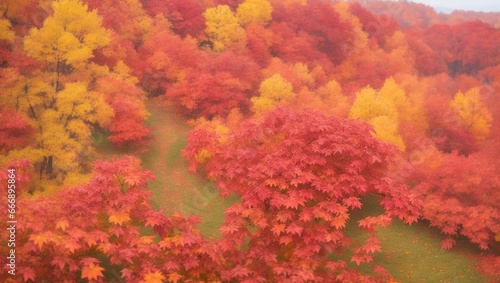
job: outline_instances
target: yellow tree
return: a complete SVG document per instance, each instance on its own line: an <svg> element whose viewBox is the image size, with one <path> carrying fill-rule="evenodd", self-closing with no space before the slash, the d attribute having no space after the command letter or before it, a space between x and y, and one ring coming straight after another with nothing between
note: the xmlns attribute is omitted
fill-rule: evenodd
<svg viewBox="0 0 500 283"><path fill-rule="evenodd" d="M109 41L108 32L101 26L102 20L95 11L89 11L87 6L76 0L62 0L53 2L53 15L47 18L41 28L33 28L24 40L24 49L29 56L45 64L42 70L35 70L28 74L19 75L8 91L8 100L1 102L28 114L34 127L38 132L35 145L9 153L12 158L28 156L35 165L40 178L47 175L51 185L60 184L63 180L67 185L78 183L88 168L86 166L92 153L91 133L95 127L107 127L113 112L100 93L92 91L93 82L96 77L109 71L105 68L88 62L94 50L106 45Z"/></svg>
<svg viewBox="0 0 500 283"><path fill-rule="evenodd" d="M473 88L464 93L460 92L457 93L451 103L451 105L457 112L461 120L462 126L478 140L483 140L488 136L492 121L492 115L481 100L480 95L479 88Z"/></svg>
<svg viewBox="0 0 500 283"><path fill-rule="evenodd" d="M237 6L236 14L239 20L242 25L246 25L250 23L256 23L262 26L267 25L272 18L272 14L273 8L269 1L265 0L247 0Z"/></svg>
<svg viewBox="0 0 500 283"><path fill-rule="evenodd" d="M88 7L77 0L62 0L53 2L54 15L46 19L41 29L35 28L30 30L30 34L25 39L24 44L24 48L27 54L31 57L46 63L46 70L54 75L51 79L56 93L61 89L61 76L70 73L76 68L82 68L93 55L94 50L109 44L110 39L107 31L102 26L102 19L98 16L96 11L88 11Z"/></svg>
<svg viewBox="0 0 500 283"><path fill-rule="evenodd" d="M399 93L386 93L387 89L381 88L384 90L383 95L378 94L372 87L365 87L357 93L356 98L350 111L349 117L355 119L361 119L371 124L374 128L374 136L383 141L394 144L401 150L404 151L405 147L404 143L398 131L398 103L402 103L404 95L404 93L402 98Z"/></svg>
<svg viewBox="0 0 500 283"><path fill-rule="evenodd" d="M207 9L203 14L206 20L206 28L205 30L208 37L213 43L213 51L219 52L228 49L240 49L244 47L246 43L246 37L245 30L240 26L239 21L228 5L219 5L215 7Z"/></svg>
<svg viewBox="0 0 500 283"><path fill-rule="evenodd" d="M0 18L0 40L5 40L9 42L11 42L13 41L15 37L14 33L11 29L11 24L9 20Z"/></svg>
<svg viewBox="0 0 500 283"><path fill-rule="evenodd" d="M392 101L390 100L379 97L376 90L370 87L365 87L356 94L356 98L350 111L349 117L355 119L361 119L367 121L379 116L387 116L393 118L397 118L397 111L396 107Z"/></svg>
<svg viewBox="0 0 500 283"><path fill-rule="evenodd" d="M261 114L270 111L280 104L284 104L290 102L295 96L292 84L285 79L279 74L274 74L274 75L264 80L261 84L259 90L260 96L252 98L253 110L256 114Z"/></svg>

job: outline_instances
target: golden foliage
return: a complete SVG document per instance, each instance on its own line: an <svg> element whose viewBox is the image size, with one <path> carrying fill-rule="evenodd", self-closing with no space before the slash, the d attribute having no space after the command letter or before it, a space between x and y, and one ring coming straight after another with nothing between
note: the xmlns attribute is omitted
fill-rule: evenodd
<svg viewBox="0 0 500 283"><path fill-rule="evenodd" d="M15 37L14 33L11 29L11 25L9 20L5 19L0 19L0 40L5 40L9 42L11 42L13 41Z"/></svg>
<svg viewBox="0 0 500 283"><path fill-rule="evenodd" d="M253 110L256 114L261 114L272 110L278 105L288 103L296 96L293 90L292 84L285 79L279 74L274 74L274 75L264 80L261 84L259 90L260 96L252 98Z"/></svg>
<svg viewBox="0 0 500 283"><path fill-rule="evenodd" d="M108 31L101 27L102 20L96 11L89 12L87 6L76 0L62 0L53 2L54 15L46 19L41 29L36 28L30 29L30 34L24 39L24 48L27 54L31 57L41 61L58 64L53 68L59 68L61 63L65 63L74 67L81 67L88 59L92 58L94 50L107 45L110 41Z"/></svg>
<svg viewBox="0 0 500 283"><path fill-rule="evenodd" d="M215 7L207 9L203 14L206 20L206 27L205 31L210 40L213 42L214 48L213 46L214 51L219 52L228 49L240 49L244 47L246 43L246 34L244 29L240 26L239 21L228 5L219 5Z"/></svg>
<svg viewBox="0 0 500 283"><path fill-rule="evenodd" d="M402 152L406 148L403 140L399 133L399 125L400 117L404 117L408 113L413 113L414 109L405 94L404 90L395 82L393 78L388 78L382 87L378 92L374 89L370 87L365 87L357 93L356 98L350 111L349 117L355 119L361 119L368 122L374 127L375 131L374 135L381 140L396 145Z"/></svg>
<svg viewBox="0 0 500 283"><path fill-rule="evenodd" d="M460 117L462 124L462 126L478 140L483 140L488 136L492 121L492 116L490 112L481 100L480 93L478 88L473 88L464 93L458 92L450 104L457 112Z"/></svg>
<svg viewBox="0 0 500 283"><path fill-rule="evenodd" d="M237 7L236 14L239 20L242 25L246 25L250 23L256 23L260 25L265 26L272 18L272 14L273 8L269 1L265 0L246 0Z"/></svg>

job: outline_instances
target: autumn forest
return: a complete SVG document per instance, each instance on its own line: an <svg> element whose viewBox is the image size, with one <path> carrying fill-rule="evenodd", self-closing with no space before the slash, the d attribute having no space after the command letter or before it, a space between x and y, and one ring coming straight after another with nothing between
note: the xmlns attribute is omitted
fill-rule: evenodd
<svg viewBox="0 0 500 283"><path fill-rule="evenodd" d="M438 13L429 6L405 1L249 0L4 0L0 2L0 101L1 263L0 282L298 282L500 282L500 13L457 11L450 14Z"/></svg>

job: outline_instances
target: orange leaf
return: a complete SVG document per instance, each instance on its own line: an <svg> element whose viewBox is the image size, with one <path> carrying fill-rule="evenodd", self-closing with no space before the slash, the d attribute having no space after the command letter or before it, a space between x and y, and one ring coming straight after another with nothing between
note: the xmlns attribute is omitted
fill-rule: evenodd
<svg viewBox="0 0 500 283"><path fill-rule="evenodd" d="M88 265L83 267L82 272L82 278L86 278L90 280L97 280L99 276L100 277L103 277L102 271L105 269L101 267L97 264L91 263Z"/></svg>
<svg viewBox="0 0 500 283"><path fill-rule="evenodd" d="M41 249L44 243L48 242L48 238L44 235L39 234L37 235L32 235L30 236L30 240L32 240L35 244L36 245Z"/></svg>
<svg viewBox="0 0 500 283"><path fill-rule="evenodd" d="M152 273L150 272L145 275L144 280L141 281L141 283L163 283L163 279L164 280L167 278L160 272L156 272Z"/></svg>
<svg viewBox="0 0 500 283"><path fill-rule="evenodd" d="M65 231L68 226L69 228L69 224L68 221L64 220L61 220L56 223L56 228L58 228L62 230L63 231Z"/></svg>
<svg viewBox="0 0 500 283"><path fill-rule="evenodd" d="M120 225L125 222L130 220L129 213L124 211L120 211L112 214L109 217L109 221L116 224Z"/></svg>
<svg viewBox="0 0 500 283"><path fill-rule="evenodd" d="M170 273L168 277L168 281L170 282L177 283L182 277L183 276L179 274L174 272L175 273Z"/></svg>

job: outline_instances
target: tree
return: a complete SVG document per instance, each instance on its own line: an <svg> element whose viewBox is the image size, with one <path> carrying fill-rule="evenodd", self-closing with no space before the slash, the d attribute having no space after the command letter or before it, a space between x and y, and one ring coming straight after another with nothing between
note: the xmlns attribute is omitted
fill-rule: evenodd
<svg viewBox="0 0 500 283"><path fill-rule="evenodd" d="M339 14L335 9L333 3L322 1L312 1L306 5L295 2L287 5L281 2L274 5L273 18L270 28L275 34L275 39L272 50L279 56L286 61L294 63L299 62L320 62L323 60L329 61L334 64L340 64L346 57L342 46L352 46L354 38L352 31L352 25L341 18Z"/></svg>
<svg viewBox="0 0 500 283"><path fill-rule="evenodd" d="M93 179L81 186L60 191L53 195L34 199L25 198L21 187L30 181L24 170L30 165L28 160L10 163L11 168L15 168L19 187L16 205L21 208L16 211L17 224L16 229L16 276L26 281L43 282L86 280L97 282L121 281L134 282L158 282L147 280L171 278L169 280L187 281L192 280L208 282L215 281L222 262L216 246L207 242L194 227L198 221L196 217L185 218L178 214L167 217L161 212L152 209L149 200L150 194L147 190L147 183L155 177L148 171L143 170L139 167L140 159L127 156L120 159L107 162L99 161L94 163ZM11 274L2 271L0 278L3 282L9 282ZM8 254L7 245L2 245L0 249L3 254ZM2 240L7 236L8 230L1 229ZM2 173L0 180L7 183L7 174ZM7 204L7 194L1 194L0 199ZM138 232L146 226L149 232ZM6 168L2 168L2 172L7 172ZM1 219L6 221L4 213Z"/></svg>
<svg viewBox="0 0 500 283"><path fill-rule="evenodd" d="M226 220L221 230L224 236L220 243L225 258L232 263L229 270L222 273L222 279L228 281L233 280L241 282L246 280L302 282L310 280L323 280L327 282L342 282L343 275L355 280L367 279L347 268L345 262L329 260L328 255L346 247L348 239L343 230L349 217L349 211L361 207L360 197L372 193L385 195L380 202L386 210L385 214L361 220L358 227L370 232L369 240L355 251L351 261L358 263L371 261L371 254L380 249L374 228L378 225L388 226L393 215L411 223L417 220L421 203L411 196L404 185L393 184L384 176L386 168L391 162L394 152L393 147L379 142L369 134L370 127L364 123L325 116L309 112L293 113L279 107L258 121L252 120L243 123L237 130L230 132L226 140L221 143L215 134L202 130L195 130L190 132L184 154L191 163L191 169L196 170L201 166L196 157L203 151L211 153L202 165L209 178L217 182L217 186L224 197L236 192L242 200L226 210Z"/></svg>
<svg viewBox="0 0 500 283"><path fill-rule="evenodd" d="M374 135L383 141L397 145L400 150L404 151L405 147L404 142L399 134L398 127L398 109L395 102L401 97L397 94L392 94L383 88L382 95L377 93L374 89L367 87L358 92L349 114L349 117L354 119L358 118L368 122L374 127ZM405 98L403 93L403 98Z"/></svg>
<svg viewBox="0 0 500 283"><path fill-rule="evenodd" d="M245 30L240 25L238 19L228 5L219 5L215 7L207 9L203 14L206 20L206 27L205 31L209 39L213 44L213 50L216 52L220 52L227 49L236 50L241 49L245 46L246 42Z"/></svg>
<svg viewBox="0 0 500 283"><path fill-rule="evenodd" d="M492 118L491 114L481 100L479 90L478 88L474 88L464 93L458 92L452 101L451 106L457 111L464 129L478 140L484 140L488 136L490 127L491 127Z"/></svg>
<svg viewBox="0 0 500 283"><path fill-rule="evenodd" d="M90 136L93 129L107 126L113 113L101 94L93 91L92 80L105 70L96 65L89 63L94 50L109 43L108 33L101 25L102 20L95 11L88 11L87 6L76 0L63 0L52 3L54 14L46 19L42 27L31 29L29 36L24 39L24 51L31 57L43 63L43 68L22 72L12 83L4 105L11 107L16 107L17 111L26 113L30 118L33 126L37 131L34 145L9 153L12 159L29 156L40 172L40 177L47 176L49 180L55 178L56 182L61 182L66 174L77 175L81 173L88 173L85 163L93 151Z"/></svg>
<svg viewBox="0 0 500 283"><path fill-rule="evenodd" d="M274 109L277 105L284 104L291 101L295 96L292 85L287 81L279 74L274 74L274 75L264 80L260 85L259 91L260 95L251 99L253 105L253 109L255 113L259 115L270 111Z"/></svg>
<svg viewBox="0 0 500 283"><path fill-rule="evenodd" d="M62 86L57 85L59 76L70 72L74 68L81 68L92 56L92 51L106 45L109 41L109 37L106 30L102 28L102 21L95 11L89 12L87 6L76 0L62 0L53 3L54 15L46 20L42 28L34 28L30 31L30 35L25 40L25 50L29 56L36 59L47 63L47 68L56 74L56 91Z"/></svg>
<svg viewBox="0 0 500 283"><path fill-rule="evenodd" d="M246 0L238 6L236 11L236 15L243 26L247 25L251 23L255 23L263 26L267 25L272 18L271 13L272 15L273 8L271 4L266 0Z"/></svg>
<svg viewBox="0 0 500 283"><path fill-rule="evenodd" d="M164 1L157 1L163 4L168 5L167 14L168 18L173 24L173 28L175 32L183 37L189 35L195 36L199 36L203 31L205 27L205 20L203 16L203 12L201 4L197 1L175 0L166 2ZM151 1L143 1L146 6L155 1Z"/></svg>
<svg viewBox="0 0 500 283"><path fill-rule="evenodd" d="M500 195L497 189L498 185L498 162L496 158L496 152L485 151L472 154L468 156L461 156L456 153L448 154L438 152L431 150L418 161L413 164L414 168L409 175L407 180L416 186L412 189L419 194L423 202L423 216L430 221L431 225L439 228L447 237L443 242L442 247L448 249L454 246L457 235L462 235L466 237L473 243L478 245L483 250L498 247L495 237L500 231L500 219L498 199Z"/></svg>
<svg viewBox="0 0 500 283"><path fill-rule="evenodd" d="M130 75L130 70L123 62L119 61L112 72L96 80L96 87L103 96L112 109L114 115L111 119L109 125L110 136L108 138L112 143L118 146L135 146L141 148L145 146L150 134L150 130L144 126L144 121L150 116L144 103L146 97L143 91L137 85L138 79Z"/></svg>
<svg viewBox="0 0 500 283"><path fill-rule="evenodd" d="M140 71L143 79L142 86L149 96L159 96L164 94L172 85L184 80L189 73L200 67L202 57L200 52L197 47L197 42L193 39L189 37L183 38L171 31L171 25L161 14L154 18L152 29L144 36L143 44L139 48L137 53L142 60L142 65L134 68L136 71Z"/></svg>
<svg viewBox="0 0 500 283"><path fill-rule="evenodd" d="M255 86L260 77L258 65L247 57L228 51L216 55L210 54L203 60L204 64L188 73L185 79L180 82L175 84L167 91L166 96L173 102L180 106L183 113L194 118L204 116L209 119L215 116L225 116L234 108L239 108L243 111L247 111L250 103L249 97L256 92Z"/></svg>

